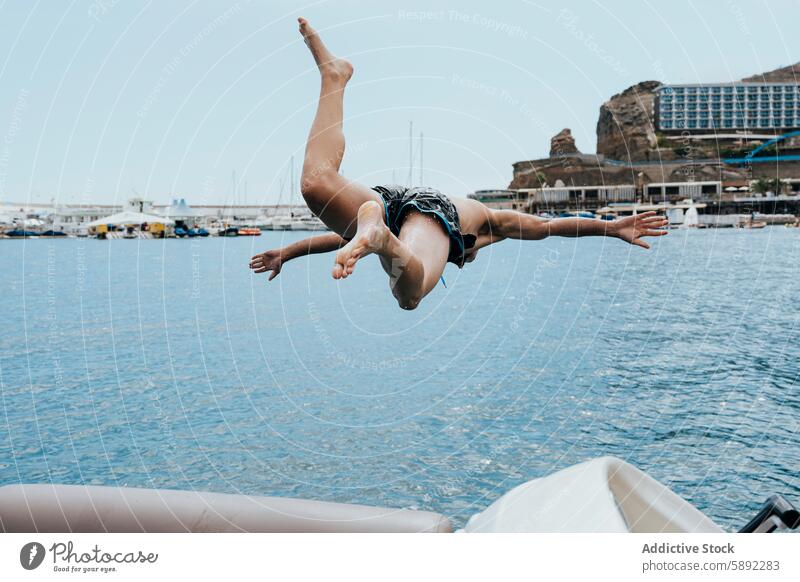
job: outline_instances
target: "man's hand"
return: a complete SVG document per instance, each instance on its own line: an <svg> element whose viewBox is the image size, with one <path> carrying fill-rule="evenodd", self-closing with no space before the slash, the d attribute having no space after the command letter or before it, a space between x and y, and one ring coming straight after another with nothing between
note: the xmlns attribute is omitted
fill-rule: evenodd
<svg viewBox="0 0 800 582"><path fill-rule="evenodd" d="M666 226L668 222L664 216L657 215L655 211L649 211L637 215L616 219L609 224L609 235L617 237L631 244L649 249L650 245L642 240L641 237L648 236L662 236L668 234L667 230L662 230L662 227Z"/></svg>
<svg viewBox="0 0 800 582"><path fill-rule="evenodd" d="M256 273L262 273L267 271L271 271L268 281L273 280L280 272L284 259L279 248L274 250L268 250L262 253L256 255L251 258L250 267Z"/></svg>

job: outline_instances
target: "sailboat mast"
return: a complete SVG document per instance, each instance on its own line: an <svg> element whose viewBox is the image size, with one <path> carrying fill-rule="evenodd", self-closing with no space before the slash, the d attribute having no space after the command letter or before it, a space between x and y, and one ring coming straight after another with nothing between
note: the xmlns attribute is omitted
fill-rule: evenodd
<svg viewBox="0 0 800 582"><path fill-rule="evenodd" d="M409 121L409 158L408 181L408 187L411 188L413 181L413 121Z"/></svg>
<svg viewBox="0 0 800 582"><path fill-rule="evenodd" d="M424 173L423 175L424 170L423 149L423 132L420 132L419 142L420 158L419 184L420 186L424 185Z"/></svg>
<svg viewBox="0 0 800 582"><path fill-rule="evenodd" d="M295 188L294 175L294 156L291 156L290 161L290 196L289 200L291 205L295 204L294 203Z"/></svg>

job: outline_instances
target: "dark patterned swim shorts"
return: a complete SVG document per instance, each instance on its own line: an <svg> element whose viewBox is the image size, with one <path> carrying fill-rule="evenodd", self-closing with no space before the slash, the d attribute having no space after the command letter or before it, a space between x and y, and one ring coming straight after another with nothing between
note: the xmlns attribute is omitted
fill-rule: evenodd
<svg viewBox="0 0 800 582"><path fill-rule="evenodd" d="M425 187L408 188L397 185L386 185L371 188L382 196L384 202L386 223L393 234L399 236L403 221L407 213L414 210L435 217L440 223L450 239L450 248L448 261L462 266L466 249L472 248L475 243L475 235L462 235L457 209L449 198L436 189Z"/></svg>

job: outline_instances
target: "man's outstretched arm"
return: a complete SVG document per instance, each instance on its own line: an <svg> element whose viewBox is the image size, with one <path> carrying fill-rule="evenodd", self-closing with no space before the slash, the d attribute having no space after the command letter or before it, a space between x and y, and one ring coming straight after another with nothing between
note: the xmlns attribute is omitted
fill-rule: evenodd
<svg viewBox="0 0 800 582"><path fill-rule="evenodd" d="M272 280L279 274L284 263L295 258L312 254L324 253L337 250L348 242L336 233L328 233L303 239L279 249L272 249L256 255L251 258L250 267L255 273L260 273L271 271L268 280Z"/></svg>
<svg viewBox="0 0 800 582"><path fill-rule="evenodd" d="M492 212L489 221L491 232L501 237L526 240L539 240L552 236L572 237L593 236L609 236L619 238L629 243L646 248L650 248L649 244L640 239L645 236L662 236L667 234L667 230L661 230L668 222L666 218L651 211L610 221L581 218L566 218L548 219L509 210L497 210Z"/></svg>

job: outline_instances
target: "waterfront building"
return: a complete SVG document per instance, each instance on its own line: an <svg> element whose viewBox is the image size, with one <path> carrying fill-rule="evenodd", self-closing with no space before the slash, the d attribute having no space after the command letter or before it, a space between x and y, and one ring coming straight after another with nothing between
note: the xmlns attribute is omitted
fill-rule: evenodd
<svg viewBox="0 0 800 582"><path fill-rule="evenodd" d="M527 210L528 196L526 191L507 189L488 189L484 190L478 190L471 194L468 194L468 198L478 200L490 208L495 209Z"/></svg>
<svg viewBox="0 0 800 582"><path fill-rule="evenodd" d="M655 182L647 184L645 188L645 197L653 200L664 199L695 199L718 198L722 192L722 181L695 181L693 182Z"/></svg>
<svg viewBox="0 0 800 582"><path fill-rule="evenodd" d="M604 185L570 186L557 185L553 187L531 188L518 189L518 192L526 194L530 205L543 209L548 206L563 205L571 205L575 207L594 207L608 203L617 202L634 201L636 197L636 187L632 185Z"/></svg>
<svg viewBox="0 0 800 582"><path fill-rule="evenodd" d="M663 85L657 88L655 106L657 129L667 132L673 131L734 130L786 130L800 128L800 86L796 83L747 83L740 82L712 84L679 84Z"/></svg>
<svg viewBox="0 0 800 582"><path fill-rule="evenodd" d="M102 217L122 210L122 205L63 205L55 208L49 213L52 229L57 231L61 231L71 235L85 235L87 232L87 224Z"/></svg>

